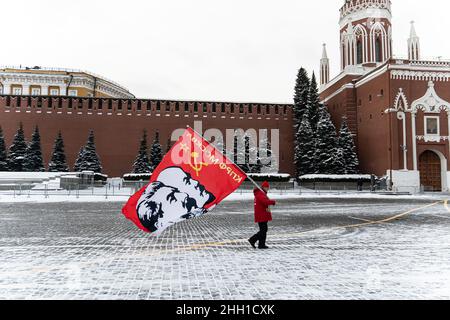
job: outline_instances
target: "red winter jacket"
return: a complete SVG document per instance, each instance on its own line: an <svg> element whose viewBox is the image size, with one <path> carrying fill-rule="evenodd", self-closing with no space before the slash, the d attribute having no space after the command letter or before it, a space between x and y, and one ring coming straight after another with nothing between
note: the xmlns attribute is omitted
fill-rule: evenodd
<svg viewBox="0 0 450 320"><path fill-rule="evenodd" d="M255 218L255 222L258 223L267 222L272 221L272 216L270 211L268 207L271 205L275 205L277 203L274 201L269 199L266 193L257 188L254 189L255 200L254 204Z"/></svg>

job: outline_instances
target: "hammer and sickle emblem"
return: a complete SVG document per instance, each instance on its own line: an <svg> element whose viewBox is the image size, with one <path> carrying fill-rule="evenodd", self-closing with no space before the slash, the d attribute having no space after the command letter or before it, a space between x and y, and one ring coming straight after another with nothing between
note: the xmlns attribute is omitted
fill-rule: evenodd
<svg viewBox="0 0 450 320"><path fill-rule="evenodd" d="M190 165L192 169L196 172L196 176L199 177L200 172L203 168L208 166L208 164L203 162L198 162L197 159L201 156L196 152L192 152L191 155L191 160L193 160L193 162L191 161Z"/></svg>

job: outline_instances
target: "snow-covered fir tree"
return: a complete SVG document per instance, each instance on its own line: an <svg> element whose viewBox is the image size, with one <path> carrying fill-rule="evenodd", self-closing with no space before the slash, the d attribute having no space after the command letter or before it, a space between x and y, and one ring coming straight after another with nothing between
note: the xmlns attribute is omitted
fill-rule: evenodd
<svg viewBox="0 0 450 320"><path fill-rule="evenodd" d="M246 134L245 139L245 166L248 173L261 173L262 165L260 157L260 151L258 147L257 142L254 137L247 135Z"/></svg>
<svg viewBox="0 0 450 320"><path fill-rule="evenodd" d="M146 130L144 130L143 135L141 139L139 151L135 161L133 165L133 173L138 174L149 173L151 172L150 168L150 164L148 156L147 134Z"/></svg>
<svg viewBox="0 0 450 320"><path fill-rule="evenodd" d="M306 71L304 68L300 68L297 77L294 92L293 123L294 121L294 164L297 169L301 166L301 155L299 152L299 145L300 143L298 133L304 114L308 112L309 108L308 106L309 102L310 86L310 80ZM296 173L298 174L298 169Z"/></svg>
<svg viewBox="0 0 450 320"><path fill-rule="evenodd" d="M357 174L358 172L359 162L353 137L349 129L346 118L344 116L340 130L339 139L339 146L342 150L343 162L344 162L345 172L343 173L350 174Z"/></svg>
<svg viewBox="0 0 450 320"><path fill-rule="evenodd" d="M0 128L0 172L4 172L9 171L8 162L7 151L3 133L1 126Z"/></svg>
<svg viewBox="0 0 450 320"><path fill-rule="evenodd" d="M322 109L323 108L321 104L320 105L320 100L318 91L318 87L316 79L314 72L312 75L308 96L308 102L307 106L309 117L311 127L314 133L317 129L318 121L319 121Z"/></svg>
<svg viewBox="0 0 450 320"><path fill-rule="evenodd" d="M260 173L278 173L279 169L279 165L278 163L276 154L272 150L272 148L267 136L265 136L260 139L258 150L258 160L260 164L261 168L260 169Z"/></svg>
<svg viewBox="0 0 450 320"><path fill-rule="evenodd" d="M66 158L64 144L62 134L63 133L59 132L55 141L54 145L51 159L49 165L49 172L68 172L69 168L67 164L67 160Z"/></svg>
<svg viewBox="0 0 450 320"><path fill-rule="evenodd" d="M225 146L224 140L223 138L219 139L215 138L213 142L212 143L213 146L224 155L228 154L227 153Z"/></svg>
<svg viewBox="0 0 450 320"><path fill-rule="evenodd" d="M153 172L161 162L163 157L162 148L161 143L160 145L159 133L160 132L156 131L155 136L150 152L150 160L149 158L150 166L150 171Z"/></svg>
<svg viewBox="0 0 450 320"><path fill-rule="evenodd" d="M96 173L102 173L102 168L100 160L98 155L96 151L95 142L94 132L91 131L87 142L85 146L81 149L77 160L74 169L77 172L88 171L92 171Z"/></svg>
<svg viewBox="0 0 450 320"><path fill-rule="evenodd" d="M84 147L85 146L81 147L74 165L74 171L77 172L82 172L82 166L84 159Z"/></svg>
<svg viewBox="0 0 450 320"><path fill-rule="evenodd" d="M297 76L296 83L294 91L294 105L293 109L294 125L294 131L297 132L303 118L303 116L306 111L308 107L308 99L310 88L310 81L307 72L304 68L300 68Z"/></svg>
<svg viewBox="0 0 450 320"><path fill-rule="evenodd" d="M27 146L26 142L22 123L20 123L19 128L13 140L12 144L9 149L8 158L8 166L11 172L23 172L23 164L25 157Z"/></svg>
<svg viewBox="0 0 450 320"><path fill-rule="evenodd" d="M343 149L339 147L339 142L338 144L338 148L336 148L336 152L334 166L333 164L334 170L334 174L341 175L346 173L346 169L345 166Z"/></svg>
<svg viewBox="0 0 450 320"><path fill-rule="evenodd" d="M43 160L41 145L41 141L40 137L39 128L36 126L30 142L26 150L25 157L23 164L23 170L27 172L41 172L45 171Z"/></svg>
<svg viewBox="0 0 450 320"><path fill-rule="evenodd" d="M244 134L240 130L236 130L234 134L234 147L233 154L231 155L227 155L229 156L231 160L233 160L235 164L239 166L243 171L247 173L248 169L246 165L246 157L247 159L246 148L247 144L246 143L246 138Z"/></svg>
<svg viewBox="0 0 450 320"><path fill-rule="evenodd" d="M254 139L250 140L251 138L241 130L236 130L234 134L234 148L233 157L230 157L238 166L240 169L246 173L257 173L258 168L257 157L257 149L253 140Z"/></svg>
<svg viewBox="0 0 450 320"><path fill-rule="evenodd" d="M316 172L314 159L315 155L315 135L312 130L310 123L309 116L308 112L304 114L303 119L299 128L296 135L296 139L298 142L295 152L296 174L297 177L308 174L312 174Z"/></svg>
<svg viewBox="0 0 450 320"><path fill-rule="evenodd" d="M314 169L316 174L339 174L343 169L344 165L342 157L342 153L339 149L339 145L335 127L331 119L329 112L323 107L317 126L314 158L315 165Z"/></svg>

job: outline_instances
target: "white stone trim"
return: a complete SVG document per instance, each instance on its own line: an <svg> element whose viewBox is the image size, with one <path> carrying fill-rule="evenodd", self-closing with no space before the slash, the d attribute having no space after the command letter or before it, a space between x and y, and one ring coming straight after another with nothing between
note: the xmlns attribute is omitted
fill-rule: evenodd
<svg viewBox="0 0 450 320"><path fill-rule="evenodd" d="M420 172L416 170L412 171L408 170L392 170L392 180L393 186L393 190L397 192L403 192L420 193ZM387 175L390 176L391 170L387 170Z"/></svg>
<svg viewBox="0 0 450 320"><path fill-rule="evenodd" d="M365 77L361 80L356 83L355 85L357 88L367 83L384 74L388 67L387 65L378 70L373 72Z"/></svg>
<svg viewBox="0 0 450 320"><path fill-rule="evenodd" d="M403 91L403 88L399 88L399 91L394 101L394 108L399 111L404 111L409 109L409 105L407 99L407 98ZM403 104L403 106L400 105L400 102L404 103Z"/></svg>
<svg viewBox="0 0 450 320"><path fill-rule="evenodd" d="M442 141L448 141L449 139L449 137L448 136L430 135L418 135L416 137L418 141L431 142L436 142L438 143Z"/></svg>
<svg viewBox="0 0 450 320"><path fill-rule="evenodd" d="M416 112L421 109L425 113L439 113L442 111L450 112L450 103L446 101L439 97L435 90L434 82L429 81L428 85L428 89L423 97L413 102L411 106L411 112Z"/></svg>
<svg viewBox="0 0 450 320"><path fill-rule="evenodd" d="M397 112L397 119L402 121L402 125L403 143L402 147L403 149L404 170L408 170L407 161L407 142L406 123L406 116L405 112L401 111Z"/></svg>
<svg viewBox="0 0 450 320"><path fill-rule="evenodd" d="M349 20L355 21L364 19L368 17L379 18L385 18L390 20L392 16L391 13L391 0L355 0L353 1L347 2L341 7L340 12L340 19L341 29L343 24Z"/></svg>
<svg viewBox="0 0 450 320"><path fill-rule="evenodd" d="M354 85L352 84L346 84L332 94L323 100L319 102L322 103L322 104L327 102L331 99L338 95L344 91L348 89L353 89L354 87Z"/></svg>
<svg viewBox="0 0 450 320"><path fill-rule="evenodd" d="M418 71L420 70L415 71L408 67L408 70L391 70L391 80L404 80L423 81L446 82L450 81L450 72L438 71Z"/></svg>
<svg viewBox="0 0 450 320"><path fill-rule="evenodd" d="M412 129L412 136L413 156L413 167L414 171L418 171L417 149L416 128L416 112L412 112L414 113L411 113Z"/></svg>

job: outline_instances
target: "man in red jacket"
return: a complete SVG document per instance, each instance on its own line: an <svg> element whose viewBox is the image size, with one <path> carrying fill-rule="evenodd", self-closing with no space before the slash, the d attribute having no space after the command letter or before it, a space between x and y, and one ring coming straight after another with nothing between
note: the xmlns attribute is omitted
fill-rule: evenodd
<svg viewBox="0 0 450 320"><path fill-rule="evenodd" d="M259 241L258 246L259 249L269 249L266 245L266 240L268 228L268 222L272 221L272 217L271 212L269 206L277 204L276 202L268 198L267 193L270 188L269 184L267 181L262 184L262 191L258 188L254 188L255 203L254 201L255 219L255 223L258 223L260 231L248 240L253 247L256 248L256 242Z"/></svg>

